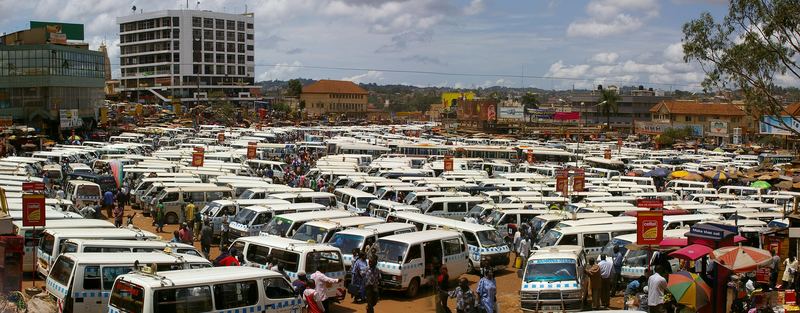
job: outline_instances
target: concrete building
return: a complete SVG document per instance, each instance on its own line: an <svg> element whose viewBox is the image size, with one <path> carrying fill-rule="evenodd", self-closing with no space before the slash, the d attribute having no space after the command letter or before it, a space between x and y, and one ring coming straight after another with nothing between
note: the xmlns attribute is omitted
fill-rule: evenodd
<svg viewBox="0 0 800 313"><path fill-rule="evenodd" d="M253 97L250 90L261 88L254 85L254 14L234 14L195 10L165 10L161 11L134 14L116 18L119 25L120 47L121 93L131 100L156 103L170 101L171 97L179 98L182 103L189 104L206 102L211 98L225 98L236 103L252 105Z"/></svg>
<svg viewBox="0 0 800 313"><path fill-rule="evenodd" d="M97 108L104 103L104 68L105 64L102 53L88 49L88 44L74 41L83 39L83 26L78 24L49 23L37 28L32 21L34 28L13 33L0 37L0 115L6 119L10 116L15 122L43 129L47 134L56 135L59 130L93 125ZM62 32L62 25L68 25L70 31L66 33Z"/></svg>
<svg viewBox="0 0 800 313"><path fill-rule="evenodd" d="M610 125L613 130L618 130L629 133L632 131L632 125L637 121L649 121L651 118L650 109L655 105L663 101L672 100L672 96L664 96L652 90L646 90L642 88L625 92L620 92L620 100L617 102L618 106L618 113L610 115ZM583 124L589 126L606 123L606 117L599 113L598 106L600 102L601 91L597 90L575 94L566 99L558 101L569 106L569 111L580 112L580 117L579 124Z"/></svg>
<svg viewBox="0 0 800 313"><path fill-rule="evenodd" d="M305 103L305 108L306 114L310 117L314 117L327 116L337 118L342 117L360 119L367 119L368 97L368 92L357 84L349 81L325 80L320 81L304 86L302 92L300 99L301 103Z"/></svg>
<svg viewBox="0 0 800 313"><path fill-rule="evenodd" d="M756 129L756 119L748 117L745 111L738 105L731 103L704 103L694 100L673 100L669 101L663 101L651 108L652 122L668 126L672 128L681 128L688 127L692 129L694 137L715 137L720 138L722 142L728 142L727 139L734 135L734 129L739 128L740 135L752 133Z"/></svg>

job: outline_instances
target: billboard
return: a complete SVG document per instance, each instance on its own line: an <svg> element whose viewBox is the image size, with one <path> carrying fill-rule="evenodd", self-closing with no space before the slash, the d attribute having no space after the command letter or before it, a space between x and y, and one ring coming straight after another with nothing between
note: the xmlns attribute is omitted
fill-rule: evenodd
<svg viewBox="0 0 800 313"><path fill-rule="evenodd" d="M728 132L728 123L725 121L713 119L709 121L709 129L707 133L708 135L715 136L727 136Z"/></svg>
<svg viewBox="0 0 800 313"><path fill-rule="evenodd" d="M77 109L63 109L59 110L60 122L60 128L64 129L75 128L82 126L82 120L79 115Z"/></svg>
<svg viewBox="0 0 800 313"><path fill-rule="evenodd" d="M511 107L498 107L497 112L498 110L498 118L501 119L524 120L524 107L518 106L513 106Z"/></svg>
<svg viewBox="0 0 800 313"><path fill-rule="evenodd" d="M637 245L658 245L663 239L663 211L643 211L637 213Z"/></svg>
<svg viewBox="0 0 800 313"><path fill-rule="evenodd" d="M644 122L636 121L635 124L636 134L652 134L654 135L663 133L667 129L672 127L670 123L664 122Z"/></svg>
<svg viewBox="0 0 800 313"><path fill-rule="evenodd" d="M48 33L62 33L66 35L66 39L73 40L84 40L84 25L82 24L65 23L57 22L30 21L30 28L46 28Z"/></svg>
<svg viewBox="0 0 800 313"><path fill-rule="evenodd" d="M793 129L800 132L800 117L783 116L779 119L773 116L764 116L759 123L759 130L760 134L777 135L791 135L794 133L788 129L784 125L789 125ZM782 119L783 123L780 123Z"/></svg>

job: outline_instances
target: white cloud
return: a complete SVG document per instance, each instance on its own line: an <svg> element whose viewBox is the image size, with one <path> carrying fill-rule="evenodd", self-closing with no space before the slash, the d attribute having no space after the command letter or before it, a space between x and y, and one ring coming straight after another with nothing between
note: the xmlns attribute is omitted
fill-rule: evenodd
<svg viewBox="0 0 800 313"><path fill-rule="evenodd" d="M384 80L383 72L379 71L368 71L367 73L346 77L341 78L341 80L350 81L357 83L375 83Z"/></svg>
<svg viewBox="0 0 800 313"><path fill-rule="evenodd" d="M587 64L570 66L564 64L564 63L561 59L555 63L551 65L548 71L546 76L560 78L580 78L584 77L587 72L591 67L591 66Z"/></svg>
<svg viewBox="0 0 800 313"><path fill-rule="evenodd" d="M463 11L465 15L475 15L482 12L485 8L485 3L481 0L472 0L469 5L465 7Z"/></svg>
<svg viewBox="0 0 800 313"><path fill-rule="evenodd" d="M655 0L593 0L587 5L586 10L588 17L570 23L567 29L567 35L573 37L601 37L619 34L636 30L642 27L645 21L659 15L659 3Z"/></svg>
<svg viewBox="0 0 800 313"><path fill-rule="evenodd" d="M592 56L591 60L595 62L603 64L607 64L614 63L619 57L618 53L613 52L610 52L606 53L598 53L593 56Z"/></svg>
<svg viewBox="0 0 800 313"><path fill-rule="evenodd" d="M262 81L267 80L285 80L289 79L296 78L296 74L300 69L302 63L298 61L295 61L291 63L279 63L275 65L270 69L258 75L257 79Z"/></svg>
<svg viewBox="0 0 800 313"><path fill-rule="evenodd" d="M663 54L665 58L666 58L670 61L675 62L683 62L683 58L684 56L682 43L678 42L670 45L665 49Z"/></svg>

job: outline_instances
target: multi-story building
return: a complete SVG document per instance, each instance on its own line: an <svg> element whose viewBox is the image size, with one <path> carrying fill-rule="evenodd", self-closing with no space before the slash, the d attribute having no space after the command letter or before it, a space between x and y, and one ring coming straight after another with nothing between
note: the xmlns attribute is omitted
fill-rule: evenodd
<svg viewBox="0 0 800 313"><path fill-rule="evenodd" d="M120 44L121 93L130 99L151 102L167 102L174 97L184 103L204 103L210 99L223 98L238 103L255 101L250 89L260 88L254 85L254 14L234 14L195 10L165 10L118 17Z"/></svg>
<svg viewBox="0 0 800 313"><path fill-rule="evenodd" d="M748 117L747 113L738 104L728 103L705 103L694 100L673 100L661 102L650 109L652 116L652 122L667 125L671 128L691 128L695 137L719 137L723 143L734 134L734 129L739 129L740 134L750 134L756 130L756 119Z"/></svg>
<svg viewBox="0 0 800 313"><path fill-rule="evenodd" d="M656 91L640 88L626 92L620 92L619 96L620 98L617 102L618 112L610 115L609 121L610 127L614 130L620 130L624 132L631 132L633 124L637 121L650 121L650 108L659 103L666 100L672 100L671 96L659 95ZM599 113L598 105L601 101L601 90L594 90L589 92L575 94L562 101L569 106L569 111L580 112L580 117L579 124L592 125L605 124L607 120L604 114Z"/></svg>
<svg viewBox="0 0 800 313"><path fill-rule="evenodd" d="M13 33L0 37L0 116L7 120L9 116L15 122L42 129L50 135L56 135L59 130L92 125L98 108L104 101L104 61L102 53L88 49L88 44L74 40L83 40L83 26L78 24L47 23L47 25Z"/></svg>
<svg viewBox="0 0 800 313"><path fill-rule="evenodd" d="M325 80L321 80L314 83L304 86L300 98L301 105L305 105L306 114L311 117L327 116L337 118L342 117L364 119L367 117L368 100L368 92L358 85L350 81Z"/></svg>

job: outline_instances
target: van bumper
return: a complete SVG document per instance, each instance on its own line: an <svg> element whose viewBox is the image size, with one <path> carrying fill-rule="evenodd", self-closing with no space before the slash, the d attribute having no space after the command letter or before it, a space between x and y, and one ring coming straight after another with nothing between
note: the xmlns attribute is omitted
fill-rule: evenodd
<svg viewBox="0 0 800 313"><path fill-rule="evenodd" d="M583 301L579 299L565 299L563 302L563 311L562 308L562 301L560 300L521 300L521 308L523 312L580 312L583 308Z"/></svg>

